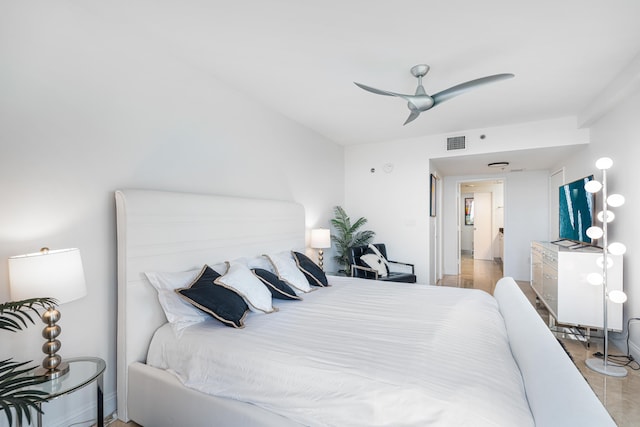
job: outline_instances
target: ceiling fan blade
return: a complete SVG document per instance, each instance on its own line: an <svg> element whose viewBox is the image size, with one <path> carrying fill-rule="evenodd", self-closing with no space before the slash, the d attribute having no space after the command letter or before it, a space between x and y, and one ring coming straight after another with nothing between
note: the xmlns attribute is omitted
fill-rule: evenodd
<svg viewBox="0 0 640 427"><path fill-rule="evenodd" d="M504 74L498 74L485 77L465 82L449 88L435 94L432 97L434 101L434 106L477 87L502 80L513 78L515 74L506 73Z"/></svg>
<svg viewBox="0 0 640 427"><path fill-rule="evenodd" d="M365 90L373 93L376 94L388 96L392 96L404 98L406 99L407 95L382 90L378 89L355 82L354 83L354 84L361 88Z"/></svg>
<svg viewBox="0 0 640 427"><path fill-rule="evenodd" d="M404 123L403 126L411 122L417 118L420 114L420 111L418 110L412 110L410 114Z"/></svg>

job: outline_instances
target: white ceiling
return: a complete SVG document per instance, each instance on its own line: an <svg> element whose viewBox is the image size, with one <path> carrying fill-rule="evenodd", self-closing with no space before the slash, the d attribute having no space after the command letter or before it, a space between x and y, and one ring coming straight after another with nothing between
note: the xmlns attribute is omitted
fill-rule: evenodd
<svg viewBox="0 0 640 427"><path fill-rule="evenodd" d="M342 145L391 140L575 115L587 109L601 92L640 51L640 0L546 0L526 1L500 0L395 0L328 0L316 1L282 0L211 1L201 0L135 0L114 6L114 2L95 2L86 9L118 23L117 31L130 31L168 53L253 96L262 103ZM354 81L394 92L413 93L417 82L408 69L420 62L432 66L424 82L425 90L432 94L459 83L497 73L514 73L516 78L484 86L439 105L406 126L401 126L409 113L404 100L371 94L353 85ZM246 120L251 120L250 105Z"/></svg>
<svg viewBox="0 0 640 427"><path fill-rule="evenodd" d="M525 171L532 171L547 170L561 159L565 158L577 150L584 148L584 146L567 145L558 147L503 152L451 157L447 158L432 159L432 163L442 176L479 175L500 175L506 173L515 173ZM496 162L508 162L505 167L489 167L488 164Z"/></svg>

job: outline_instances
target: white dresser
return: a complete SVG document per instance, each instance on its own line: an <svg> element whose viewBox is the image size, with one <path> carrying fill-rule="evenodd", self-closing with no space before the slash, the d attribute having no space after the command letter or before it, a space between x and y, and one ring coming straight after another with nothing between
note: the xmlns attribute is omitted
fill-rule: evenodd
<svg viewBox="0 0 640 427"><path fill-rule="evenodd" d="M602 329L603 322L602 286L595 286L588 283L586 278L589 273L602 271L596 264L596 260L603 253L588 247L575 249L567 249L551 243L533 241L531 247L531 286L541 302L546 306L558 324L572 325ZM607 255L612 258L614 263L607 273L609 290L623 290L623 261L622 256ZM608 303L608 326L610 330L621 331L623 325L622 304Z"/></svg>

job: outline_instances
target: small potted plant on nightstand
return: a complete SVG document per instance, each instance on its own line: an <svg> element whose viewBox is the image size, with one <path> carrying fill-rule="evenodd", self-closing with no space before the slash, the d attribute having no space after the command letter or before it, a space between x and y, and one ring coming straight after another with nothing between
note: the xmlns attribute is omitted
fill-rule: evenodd
<svg viewBox="0 0 640 427"><path fill-rule="evenodd" d="M32 361L18 362L11 359L0 360L0 410L5 412L10 426L12 424L14 410L18 420L26 419L31 424L30 408L40 411L38 404L44 401L45 392L25 388L47 381L44 376L35 376L30 373L38 366L27 366ZM51 298L36 298L19 301L0 303L0 330L16 332L28 327L28 322L35 323L30 313L35 313L39 317L38 308L44 309L56 304L56 300Z"/></svg>

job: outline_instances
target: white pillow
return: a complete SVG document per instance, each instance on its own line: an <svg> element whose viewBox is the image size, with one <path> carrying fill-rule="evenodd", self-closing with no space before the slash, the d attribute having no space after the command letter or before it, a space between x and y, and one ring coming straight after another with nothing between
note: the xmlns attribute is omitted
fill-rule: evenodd
<svg viewBox="0 0 640 427"><path fill-rule="evenodd" d="M264 255L272 263L274 273L297 291L305 292L306 293L312 291L312 289L304 274L299 269L290 251L274 254Z"/></svg>
<svg viewBox="0 0 640 427"><path fill-rule="evenodd" d="M272 304L272 295L268 288L251 272L247 266L239 262L235 262L227 263L229 266L226 274L216 279L214 283L233 289L242 296L251 311L269 313L276 311Z"/></svg>
<svg viewBox="0 0 640 427"><path fill-rule="evenodd" d="M370 254L361 255L360 259L364 264L370 268L374 269L377 273L379 277L386 277L387 273L386 268L380 259L376 254Z"/></svg>
<svg viewBox="0 0 640 427"><path fill-rule="evenodd" d="M374 244L368 244L368 246L369 250L370 250L377 255L386 267L388 268L388 262L381 252L379 250Z"/></svg>
<svg viewBox="0 0 640 427"><path fill-rule="evenodd" d="M239 258L231 262L237 262L245 265L250 269L263 269L275 273L273 266L270 262L264 255L250 258L245 257Z"/></svg>
<svg viewBox="0 0 640 427"><path fill-rule="evenodd" d="M226 274L228 267L229 266L227 262L221 262L223 263L218 263L213 265L209 265L209 267L219 274L222 275Z"/></svg>
<svg viewBox="0 0 640 427"><path fill-rule="evenodd" d="M197 269L184 272L148 272L144 273L151 284L158 292L158 299L168 321L173 324L176 330L180 330L189 325L207 320L210 316L187 302L178 295L174 290L181 288L188 287L199 274L202 269Z"/></svg>
<svg viewBox="0 0 640 427"><path fill-rule="evenodd" d="M376 257L368 257L365 259L360 258L365 264L374 269L378 272L378 276L382 277L386 277L389 273L389 264L384 256L378 249L375 245L369 243L369 249ZM369 264L371 263L375 263L375 265ZM370 254L364 254L367 255L372 255Z"/></svg>

